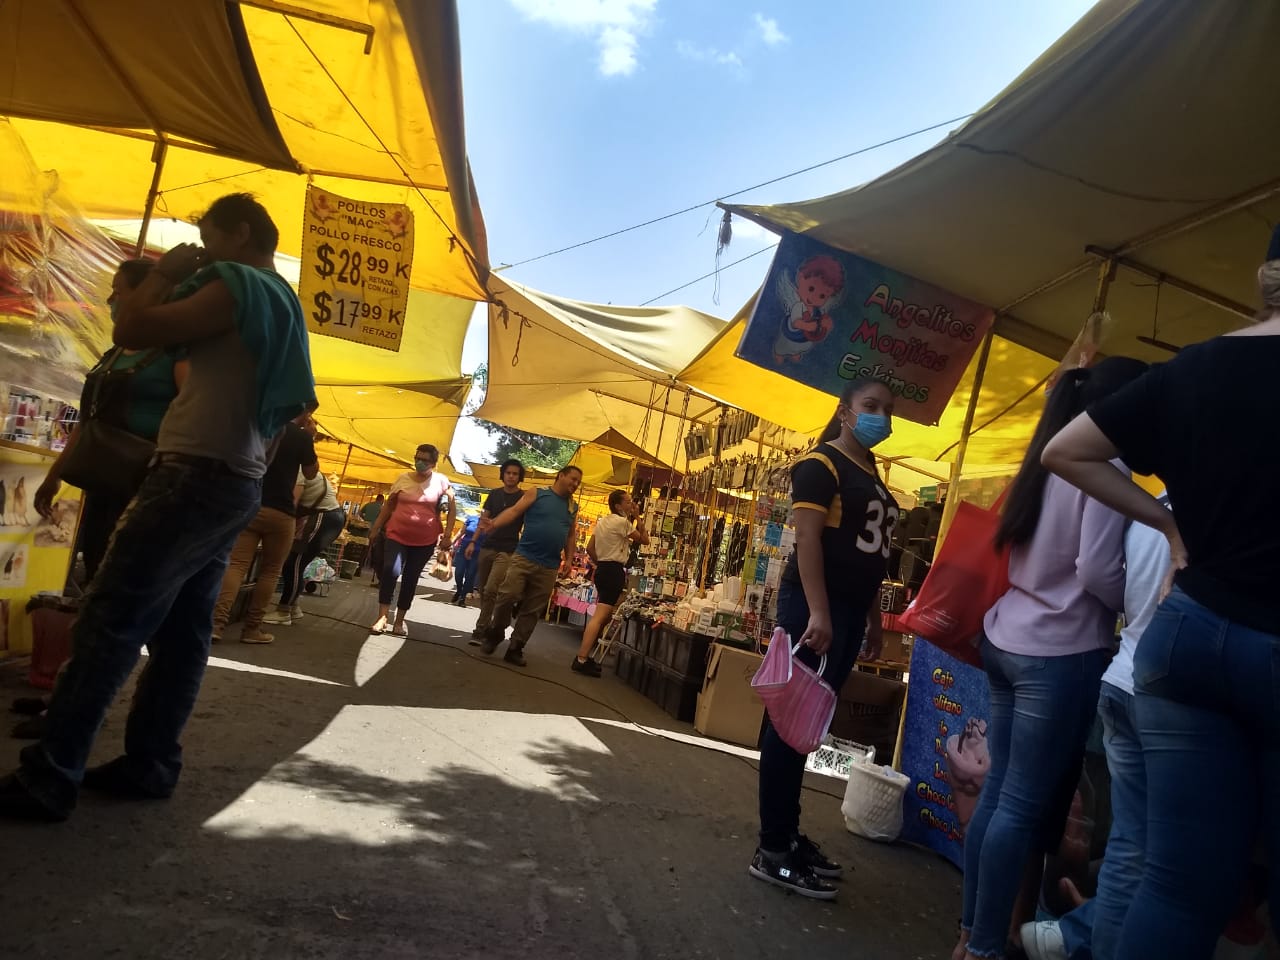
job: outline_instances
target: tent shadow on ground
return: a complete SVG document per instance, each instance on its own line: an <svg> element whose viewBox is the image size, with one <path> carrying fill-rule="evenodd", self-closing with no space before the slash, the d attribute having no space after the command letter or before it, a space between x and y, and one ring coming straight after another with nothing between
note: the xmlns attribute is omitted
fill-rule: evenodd
<svg viewBox="0 0 1280 960"><path fill-rule="evenodd" d="M915 851L871 845L843 833L835 799L806 796L806 823L839 857L858 866L836 906L787 897L746 877L755 819L755 770L740 758L681 744L625 726L589 700L424 643L407 642L362 689L351 685L352 664L366 639L356 629L316 618L309 630L270 648L220 648L216 653L290 669L308 664L335 675L343 662L347 685L213 667L187 738L188 767L178 794L167 803L121 804L86 796L71 823L53 828L0 824L6 855L0 880L32 906L0 926L0 952L7 956L238 957L626 957L772 955L899 957L937 955L949 947L959 892L949 865ZM612 681L574 678L603 703L631 693ZM123 728L123 706L113 712L97 757L111 756ZM418 624L414 634L450 640L459 630ZM441 603L423 611L432 618L464 614ZM546 668L535 646L534 672Z"/></svg>

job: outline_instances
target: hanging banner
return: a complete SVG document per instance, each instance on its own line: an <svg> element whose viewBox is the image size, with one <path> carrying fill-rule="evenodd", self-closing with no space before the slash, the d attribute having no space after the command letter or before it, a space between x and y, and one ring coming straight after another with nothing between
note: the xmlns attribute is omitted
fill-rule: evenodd
<svg viewBox="0 0 1280 960"><path fill-rule="evenodd" d="M313 186L308 187L304 220L299 295L307 315L307 328L312 335L330 336L396 352L400 349L408 300L414 241L412 212L407 205L351 200Z"/></svg>
<svg viewBox="0 0 1280 960"><path fill-rule="evenodd" d="M786 233L780 243L764 285L735 354L742 359L838 397L847 381L866 376L885 381L897 398L895 415L930 426L937 423L973 354L994 321L993 310L855 255L835 249L803 235Z"/></svg>
<svg viewBox="0 0 1280 960"><path fill-rule="evenodd" d="M912 648L900 769L910 780L904 800L904 825L900 839L932 849L962 868L964 833L974 813L990 763L986 737L990 706L986 673L957 660L921 638L916 638Z"/></svg>

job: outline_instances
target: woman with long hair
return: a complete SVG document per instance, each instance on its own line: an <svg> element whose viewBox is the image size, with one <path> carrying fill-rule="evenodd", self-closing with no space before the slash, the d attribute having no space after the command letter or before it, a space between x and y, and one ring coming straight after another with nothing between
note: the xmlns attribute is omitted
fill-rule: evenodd
<svg viewBox="0 0 1280 960"><path fill-rule="evenodd" d="M379 573L379 615L370 632L377 634L386 630L398 579L400 583L398 604L392 633L397 636L407 636L405 617L414 597L422 573L443 537L446 551L451 540L456 517L451 485L446 477L436 471L440 451L432 444L421 444L415 454L414 469L398 478L370 531L370 543L385 531L384 562ZM440 517L441 502L447 497L448 520L443 524Z"/></svg>
<svg viewBox="0 0 1280 960"><path fill-rule="evenodd" d="M613 490L608 499L610 514L598 521L587 545L587 554L595 566L594 580L597 590L597 606L585 629L578 654L571 665L573 671L596 677L601 675L601 667L589 657L600 634L613 615L625 587L627 563L633 542L646 545L650 542L647 532L635 526L636 508L630 494L624 490Z"/></svg>
<svg viewBox="0 0 1280 960"><path fill-rule="evenodd" d="M1052 389L1022 465L1010 488L995 541L998 547L1010 546L1010 588L986 615L980 651L990 685L991 711L987 734L992 763L965 839L962 932L954 957L1003 957L1026 865L1057 842L1064 824L1099 697L1101 680L1114 641L1118 610L1123 609L1125 521L1119 514L1052 475L1041 464L1041 454L1052 438L1090 404L1106 398L1141 375L1148 365L1135 359L1114 356L1091 368L1068 371Z"/></svg>
<svg viewBox="0 0 1280 960"><path fill-rule="evenodd" d="M1067 481L1166 536L1176 574L1134 654L1135 708L1147 779L1145 871L1124 922L1116 957L1190 960L1212 956L1217 939L1239 898L1256 837L1271 852L1271 922L1280 916L1280 763L1276 762L1280 730L1280 522L1267 481L1280 473L1280 450L1267 426L1280 419L1280 396L1273 383L1280 364L1280 233L1278 229L1258 278L1263 306L1256 325L1189 347L1123 391L1093 407L1059 434L1044 452L1044 464ZM1139 472L1157 474L1167 485L1172 513L1110 464L1117 455Z"/></svg>
<svg viewBox="0 0 1280 960"><path fill-rule="evenodd" d="M849 381L831 420L816 446L793 463L791 474L796 546L784 569L778 591L777 623L802 646L796 656L816 670L825 656L822 678L837 692L842 688L860 655L875 660L883 645L878 597L886 572L892 533L900 509L879 474L871 449L891 435L894 398L889 386L878 380L866 378ZM767 719L762 739L759 780L760 838L749 872L753 877L814 899L833 900L838 890L829 880L841 877L843 869L800 831L800 799L806 758L784 741Z"/></svg>

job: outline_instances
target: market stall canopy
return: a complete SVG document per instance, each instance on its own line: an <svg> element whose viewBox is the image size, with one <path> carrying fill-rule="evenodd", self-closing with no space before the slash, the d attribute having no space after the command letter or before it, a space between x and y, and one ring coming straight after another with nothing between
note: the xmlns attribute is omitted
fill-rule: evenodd
<svg viewBox="0 0 1280 960"><path fill-rule="evenodd" d="M680 372L677 379L713 397L779 424L792 432L767 439L772 447L794 448L822 431L835 409L835 397L738 358L734 353L755 302L752 298L729 325L690 365ZM966 459L972 465L1020 462L1043 406L1043 382L1057 363L999 336L994 342L978 403ZM935 428L899 419L895 420L893 436L875 449L881 457L910 457L925 461L945 461L952 458L963 424L978 362L975 356Z"/></svg>
<svg viewBox="0 0 1280 960"><path fill-rule="evenodd" d="M299 253L304 195L308 182L356 199L407 203L415 213L416 240L404 342L399 354L325 337L312 337L313 366L320 384L358 390L377 385L413 390L421 381L460 377L462 343L475 300L484 298L487 251L465 151L456 9L452 0L250 0L192 0L179 4L156 0L14 0L0 5L0 58L7 78L0 86L0 112L23 138L41 169L56 171L61 186L89 217L133 220L143 215L154 176L156 216L189 219L226 192L250 191L268 207L281 230L281 253ZM415 414L390 443L356 433L342 438L398 449L420 441L422 425Z"/></svg>
<svg viewBox="0 0 1280 960"><path fill-rule="evenodd" d="M1106 302L1114 323L1102 345L1103 351L1166 361L1170 353L1136 339L1139 335L1183 346L1243 325L1257 300L1255 272L1280 213L1280 185L1275 164L1280 144L1273 40L1280 35L1280 5L1272 3L1204 3L1199 0L1103 0L986 107L942 143L863 187L801 203L727 208L768 227L803 233L998 309L997 333L1019 345L1059 360L1092 309L1102 261L1111 256L1120 267Z"/></svg>
<svg viewBox="0 0 1280 960"><path fill-rule="evenodd" d="M391 484L408 469L407 465L333 439L316 440L315 447L321 471L327 475L336 474L345 479L344 486L355 483L378 486Z"/></svg>
<svg viewBox="0 0 1280 960"><path fill-rule="evenodd" d="M628 454L638 448L646 457L678 465L684 456L679 444L683 421L712 419L719 409L717 403L704 397L691 396L676 382L675 376L725 325L725 321L686 307L640 307L593 304L542 293L495 275L490 277L488 385L485 400L475 416L511 427L554 437L599 442Z"/></svg>

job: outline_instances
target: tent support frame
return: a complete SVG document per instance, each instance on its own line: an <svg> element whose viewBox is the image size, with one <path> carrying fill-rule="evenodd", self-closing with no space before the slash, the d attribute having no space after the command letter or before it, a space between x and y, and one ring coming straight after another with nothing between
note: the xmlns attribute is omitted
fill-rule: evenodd
<svg viewBox="0 0 1280 960"><path fill-rule="evenodd" d="M977 410L978 401L989 359L991 347L995 335L994 326L986 332L981 346L973 385L970 394L955 459L952 465L951 474L938 537L939 545L943 541L954 518L959 504L959 484L969 440ZM895 769L900 769L903 743L905 733L906 705L904 700L899 722L892 764Z"/></svg>

